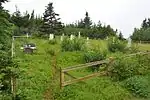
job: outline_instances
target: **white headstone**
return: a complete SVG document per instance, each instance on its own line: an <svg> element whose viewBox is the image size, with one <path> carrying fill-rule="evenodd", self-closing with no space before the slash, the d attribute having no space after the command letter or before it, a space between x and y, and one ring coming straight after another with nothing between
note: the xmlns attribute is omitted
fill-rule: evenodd
<svg viewBox="0 0 150 100"><path fill-rule="evenodd" d="M131 43L132 41L130 37L129 36L128 41L127 47L131 47Z"/></svg>
<svg viewBox="0 0 150 100"><path fill-rule="evenodd" d="M28 39L29 35L29 34L27 33L26 35Z"/></svg>
<svg viewBox="0 0 150 100"><path fill-rule="evenodd" d="M60 40L63 41L63 36L61 36Z"/></svg>
<svg viewBox="0 0 150 100"><path fill-rule="evenodd" d="M54 34L50 34L49 36L49 40L53 40L54 38Z"/></svg>
<svg viewBox="0 0 150 100"><path fill-rule="evenodd" d="M107 35L106 40L108 40L109 39Z"/></svg>
<svg viewBox="0 0 150 100"><path fill-rule="evenodd" d="M87 37L87 42L89 39L89 37Z"/></svg>
<svg viewBox="0 0 150 100"><path fill-rule="evenodd" d="M71 40L75 39L74 38L74 35L71 34L70 39Z"/></svg>
<svg viewBox="0 0 150 100"><path fill-rule="evenodd" d="M87 40L86 43L88 47L89 45L89 38L88 36L86 40Z"/></svg>
<svg viewBox="0 0 150 100"><path fill-rule="evenodd" d="M79 31L78 36L79 39L81 36Z"/></svg>
<svg viewBox="0 0 150 100"><path fill-rule="evenodd" d="M64 33L62 35L64 38Z"/></svg>
<svg viewBox="0 0 150 100"><path fill-rule="evenodd" d="M115 41L115 37L113 37L113 44Z"/></svg>

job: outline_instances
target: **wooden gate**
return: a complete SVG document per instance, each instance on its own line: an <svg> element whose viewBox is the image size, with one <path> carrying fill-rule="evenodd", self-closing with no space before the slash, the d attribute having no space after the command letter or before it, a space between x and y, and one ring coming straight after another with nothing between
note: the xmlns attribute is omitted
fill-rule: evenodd
<svg viewBox="0 0 150 100"><path fill-rule="evenodd" d="M81 69L89 67L92 67L96 65L106 64L110 64L113 60L113 58L109 58L109 59L99 61L87 63L86 64L82 64L74 66L72 66L67 68L61 69L60 67L60 88L62 88L67 85L75 83L81 81L94 77L98 76L102 76L107 75L107 68L106 71L97 72L87 75L86 76L77 78L68 73L69 71L78 70L76 69ZM72 80L66 81L65 80L65 75L66 75L72 78Z"/></svg>

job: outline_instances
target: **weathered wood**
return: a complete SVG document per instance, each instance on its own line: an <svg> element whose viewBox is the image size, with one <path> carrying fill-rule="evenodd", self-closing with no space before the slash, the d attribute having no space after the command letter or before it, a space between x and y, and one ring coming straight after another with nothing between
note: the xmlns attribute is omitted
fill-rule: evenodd
<svg viewBox="0 0 150 100"><path fill-rule="evenodd" d="M141 52L130 54L123 57L125 58L132 57L133 56L143 54L141 55L150 54L149 50L148 53L146 50L145 52Z"/></svg>
<svg viewBox="0 0 150 100"><path fill-rule="evenodd" d="M60 87L62 90L64 83L64 72L62 72L61 68L60 71Z"/></svg>
<svg viewBox="0 0 150 100"><path fill-rule="evenodd" d="M110 58L105 60L93 62L88 63L84 64L82 64L78 65L63 69L60 69L60 80L61 88L67 85L82 81L93 77L99 76L108 75L109 71L108 70L108 66L106 70L106 71L94 73L83 77L77 78L73 76L66 72L70 71L84 68L92 66L91 67L94 65L107 64L110 66L113 62L115 59L116 58L110 57ZM150 54L150 52L146 51L148 52L140 52L132 54L130 54L122 57L125 58L126 58L141 54L143 55L148 54ZM64 77L65 74L73 78L73 80L70 80L65 82Z"/></svg>
<svg viewBox="0 0 150 100"><path fill-rule="evenodd" d="M90 62L91 63L82 64L75 66L69 67L61 70L64 72L67 72L73 70L75 70L83 68L90 67L91 65L91 67L95 65L104 64L109 62L109 60L101 60L103 61Z"/></svg>
<svg viewBox="0 0 150 100"><path fill-rule="evenodd" d="M64 72L64 74L74 79L78 79L77 78L66 72Z"/></svg>
<svg viewBox="0 0 150 100"><path fill-rule="evenodd" d="M81 77L77 79L72 80L64 82L63 87L67 85L68 85L81 81L91 78L96 76L100 76L107 75L105 71L101 72L99 72L92 74L82 77Z"/></svg>

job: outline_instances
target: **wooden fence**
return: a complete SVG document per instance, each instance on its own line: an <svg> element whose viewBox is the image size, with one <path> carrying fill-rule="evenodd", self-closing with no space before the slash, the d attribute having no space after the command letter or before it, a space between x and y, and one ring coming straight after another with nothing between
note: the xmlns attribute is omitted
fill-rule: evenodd
<svg viewBox="0 0 150 100"><path fill-rule="evenodd" d="M93 67L95 65L108 64L108 65L110 64L111 65L115 58L111 57L109 58L108 59L94 62L92 62L84 64L77 65L69 67L63 69L61 68L59 69L60 73L60 88L63 88L65 86L78 82L88 79L93 77L100 76L108 75L108 70L106 70L110 67L107 66L105 71L97 72L90 74L86 76L77 78L67 72L72 71L79 69L81 69L89 67ZM146 51L148 52L140 52L132 54L130 54L122 57L124 58L131 57L133 56L143 54L141 55L150 54L150 52ZM65 75L66 75L72 78L72 80L66 81L65 79Z"/></svg>
<svg viewBox="0 0 150 100"><path fill-rule="evenodd" d="M62 88L67 85L75 83L81 81L94 77L99 76L107 75L107 71L97 72L87 75L86 76L77 78L67 72L72 71L79 69L81 69L94 66L94 65L109 64L113 61L113 58L110 58L105 60L100 61L92 62L84 64L80 64L80 65L73 66L66 68L62 69L61 67L60 70L60 88ZM66 75L72 78L72 80L66 81L65 80L65 75Z"/></svg>

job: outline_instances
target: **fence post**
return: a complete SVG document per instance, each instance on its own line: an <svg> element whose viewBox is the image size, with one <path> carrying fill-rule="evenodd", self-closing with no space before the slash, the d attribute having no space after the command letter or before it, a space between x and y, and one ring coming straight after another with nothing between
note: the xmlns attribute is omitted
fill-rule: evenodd
<svg viewBox="0 0 150 100"><path fill-rule="evenodd" d="M60 67L60 88L61 90L64 86L63 87L64 81L64 73Z"/></svg>

